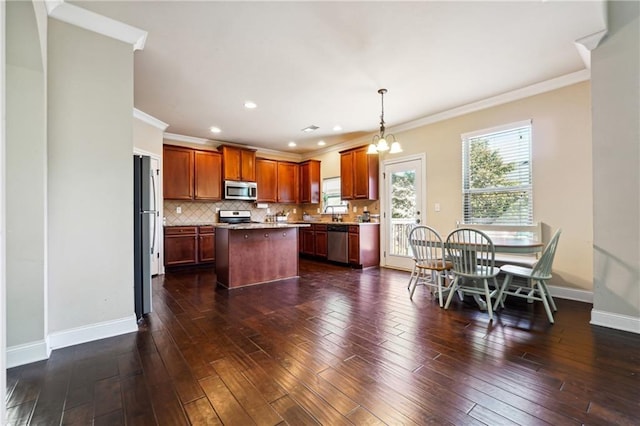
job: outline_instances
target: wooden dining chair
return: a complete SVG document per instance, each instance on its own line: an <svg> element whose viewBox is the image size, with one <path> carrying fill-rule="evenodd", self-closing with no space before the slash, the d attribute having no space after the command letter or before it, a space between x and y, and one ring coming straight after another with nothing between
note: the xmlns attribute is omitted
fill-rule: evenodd
<svg viewBox="0 0 640 426"><path fill-rule="evenodd" d="M443 281L447 281L447 271L451 270L453 264L449 261L445 260L445 253L443 240L436 230L428 226L421 225L413 228L409 234L409 243L414 259L414 266L410 282L410 299L412 299L415 291L419 285L423 285L431 287L437 292L440 307L443 307Z"/></svg>
<svg viewBox="0 0 640 426"><path fill-rule="evenodd" d="M490 237L480 230L468 228L458 228L451 232L447 237L445 245L448 259L452 262L454 279L450 287L450 291L444 309L448 308L455 293L472 294L481 308L486 306L490 320L493 320L493 311L492 298L496 296L500 289L496 278L500 271L495 265L495 247ZM479 297L484 295L484 301ZM493 283L490 289L489 282Z"/></svg>
<svg viewBox="0 0 640 426"><path fill-rule="evenodd" d="M558 229L546 247L537 263L531 268L514 265L504 265L499 269L506 275L496 299L500 306L504 307L504 299L508 295L527 299L529 301L542 301L550 323L554 323L554 318L551 309L555 312L557 308L553 299L549 292L546 282L552 278L552 266L561 231L561 229ZM513 281L514 277L522 278L526 281Z"/></svg>

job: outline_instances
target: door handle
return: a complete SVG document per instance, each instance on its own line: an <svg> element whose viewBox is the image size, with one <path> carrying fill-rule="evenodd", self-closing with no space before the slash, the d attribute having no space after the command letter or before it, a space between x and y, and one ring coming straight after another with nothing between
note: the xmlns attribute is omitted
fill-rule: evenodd
<svg viewBox="0 0 640 426"><path fill-rule="evenodd" d="M421 221L418 217L416 220L416 224L420 224L421 222Z"/></svg>

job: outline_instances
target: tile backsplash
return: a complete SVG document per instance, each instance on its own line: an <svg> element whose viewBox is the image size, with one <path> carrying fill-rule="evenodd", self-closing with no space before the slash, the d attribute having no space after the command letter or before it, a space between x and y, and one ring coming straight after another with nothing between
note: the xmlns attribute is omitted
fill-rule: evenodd
<svg viewBox="0 0 640 426"><path fill-rule="evenodd" d="M217 209L228 210L251 210L252 221L265 222L267 214L267 208L256 208L256 202L226 200L215 202L203 202L164 200L164 226L182 226L189 225L210 224L218 222ZM289 213L288 220L302 220L303 211L317 218L330 220L330 215L321 217L317 212L320 204L283 204L269 203L268 207L271 215L283 210ZM357 215L361 214L365 206L373 214L379 214L379 201L351 201L349 205L349 214L343 215L345 221L355 221ZM357 212L353 213L353 206L357 207ZM182 209L181 213L177 213L178 208ZM292 213L295 208L297 213Z"/></svg>

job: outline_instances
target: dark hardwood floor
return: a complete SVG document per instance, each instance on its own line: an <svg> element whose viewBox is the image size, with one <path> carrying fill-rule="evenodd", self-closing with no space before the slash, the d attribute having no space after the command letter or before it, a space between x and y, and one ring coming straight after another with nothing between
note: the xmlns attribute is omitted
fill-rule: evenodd
<svg viewBox="0 0 640 426"><path fill-rule="evenodd" d="M11 369L7 373L7 410L13 424L54 425L158 425L403 424L640 425L640 336L589 325L591 305L559 299L555 326L548 323L542 305L510 300L492 323L471 301L457 301L445 312L422 286L410 302L406 287L408 273L377 268L361 271L303 260L300 278L230 291L215 287L215 274L206 271L170 273L154 281L154 310L141 325L138 332L53 351L49 360Z"/></svg>

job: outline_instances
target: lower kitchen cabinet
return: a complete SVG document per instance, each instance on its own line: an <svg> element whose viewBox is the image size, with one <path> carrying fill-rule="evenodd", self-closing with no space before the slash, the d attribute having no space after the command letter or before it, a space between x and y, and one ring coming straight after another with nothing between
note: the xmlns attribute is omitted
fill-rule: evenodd
<svg viewBox="0 0 640 426"><path fill-rule="evenodd" d="M164 267L185 266L189 266L213 262L215 259L215 228L212 226L172 226L165 227L164 236Z"/></svg>
<svg viewBox="0 0 640 426"><path fill-rule="evenodd" d="M305 255L318 257L323 259L327 259L327 225L321 224L311 224L311 227L299 228L299 253Z"/></svg>
<svg viewBox="0 0 640 426"><path fill-rule="evenodd" d="M201 263L211 262L215 261L215 228L212 226L200 226L198 232L198 262Z"/></svg>
<svg viewBox="0 0 640 426"><path fill-rule="evenodd" d="M327 234L327 225L321 224L313 225L314 230L315 256L325 259L327 258L327 249L328 245Z"/></svg>
<svg viewBox="0 0 640 426"><path fill-rule="evenodd" d="M348 260L351 265L357 268L376 266L380 265L380 239L379 224L350 225L348 239Z"/></svg>
<svg viewBox="0 0 640 426"><path fill-rule="evenodd" d="M299 228L299 252L306 255L313 256L315 255L315 239L313 225L305 228Z"/></svg>

